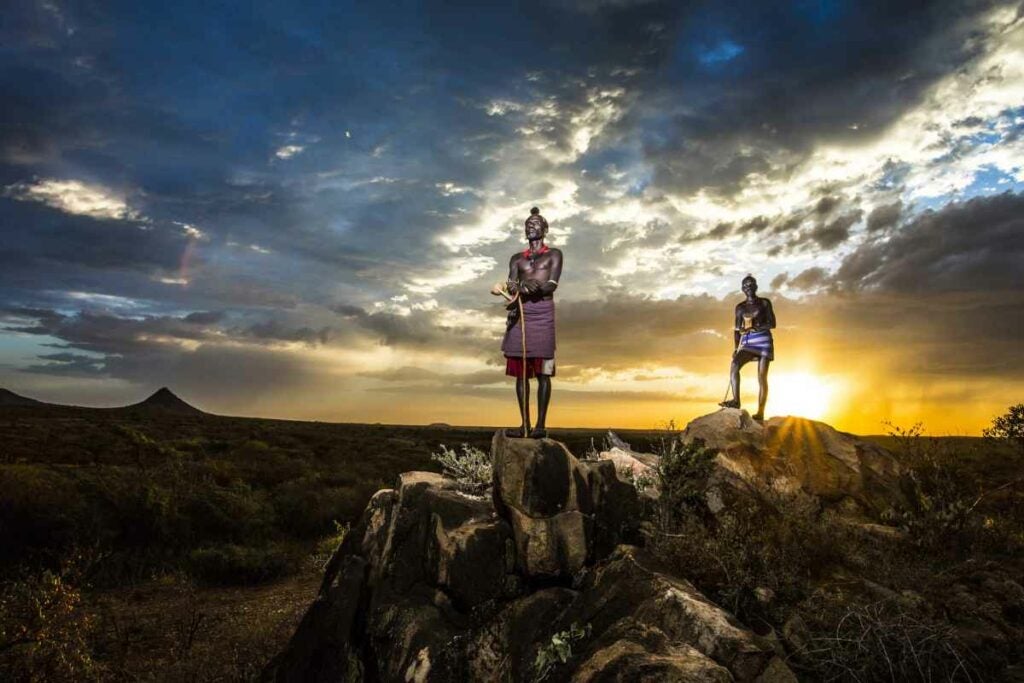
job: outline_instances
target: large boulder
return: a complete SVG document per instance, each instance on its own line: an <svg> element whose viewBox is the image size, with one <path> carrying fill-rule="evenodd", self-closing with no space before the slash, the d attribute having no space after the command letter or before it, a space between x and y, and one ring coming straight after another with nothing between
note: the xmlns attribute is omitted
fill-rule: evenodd
<svg viewBox="0 0 1024 683"><path fill-rule="evenodd" d="M727 670L738 680L754 680L768 665L775 655L772 644L740 624L735 618L703 596L691 583L660 568L640 549L630 546L621 546L607 560L588 572L581 584L578 599L558 618L561 623L587 623L597 633L614 633L617 641L632 637L618 632L624 624L641 624L647 630L663 634L666 646L664 654L671 654L670 649L688 646ZM598 637L593 648L600 649L603 643Z"/></svg>
<svg viewBox="0 0 1024 683"><path fill-rule="evenodd" d="M687 425L682 437L687 444L699 440L718 451L709 483L708 500L713 511L727 503L731 494L748 492L753 488L766 485L778 491L799 491L816 496L828 507L874 519L891 506L906 503L901 487L902 469L892 454L876 444L837 430L824 423L797 417L776 417L761 423L752 419L745 410L724 408L694 420Z"/></svg>
<svg viewBox="0 0 1024 683"><path fill-rule="evenodd" d="M466 612L482 603L512 596L519 591L518 577L511 573L514 555L510 530L487 499L465 494L455 482L436 473L412 472L401 474L394 489L381 490L372 497L359 522L351 529L327 566L319 593L283 652L271 661L262 676L268 681L335 681L358 675L386 680L424 679L425 671L433 671L433 680L456 675L462 662L451 656L450 641L466 627Z"/></svg>
<svg viewBox="0 0 1024 683"><path fill-rule="evenodd" d="M636 530L636 490L618 478L612 463L582 462L575 458L562 443L551 439L532 439L510 438L500 431L492 438L493 498L495 510L510 524L515 539L517 567L524 576L532 578L569 578L587 563L599 559Z"/></svg>

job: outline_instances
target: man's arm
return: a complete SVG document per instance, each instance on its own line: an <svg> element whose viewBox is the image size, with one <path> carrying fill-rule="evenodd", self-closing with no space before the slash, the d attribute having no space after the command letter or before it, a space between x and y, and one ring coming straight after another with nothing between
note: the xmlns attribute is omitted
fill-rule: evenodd
<svg viewBox="0 0 1024 683"><path fill-rule="evenodd" d="M776 326L776 320L771 302L767 299L762 299L765 305L766 329L774 329Z"/></svg>
<svg viewBox="0 0 1024 683"><path fill-rule="evenodd" d="M517 294L519 286L518 267L518 263L520 256L518 252L511 257L509 265L509 273L507 282L508 290L511 294Z"/></svg>
<svg viewBox="0 0 1024 683"><path fill-rule="evenodd" d="M734 311L734 353L738 348L741 336L742 318L741 305L737 305Z"/></svg>

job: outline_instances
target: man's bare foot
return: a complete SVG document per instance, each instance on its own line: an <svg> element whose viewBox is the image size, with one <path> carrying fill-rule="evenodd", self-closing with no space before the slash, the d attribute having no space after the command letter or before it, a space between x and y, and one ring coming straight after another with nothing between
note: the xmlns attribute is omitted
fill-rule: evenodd
<svg viewBox="0 0 1024 683"><path fill-rule="evenodd" d="M735 399L729 399L731 400L724 401L719 403L720 406L726 408L737 408L737 409L741 407L739 401Z"/></svg>
<svg viewBox="0 0 1024 683"><path fill-rule="evenodd" d="M763 422L764 420L764 414L760 412L753 414L752 419L756 421Z"/></svg>
<svg viewBox="0 0 1024 683"><path fill-rule="evenodd" d="M529 438L534 439L541 439L547 437L547 432L546 428L537 427L529 432Z"/></svg>
<svg viewBox="0 0 1024 683"><path fill-rule="evenodd" d="M520 427L510 428L506 428L504 431L506 437L519 438L527 438L525 435L529 433L528 427L526 430L521 425Z"/></svg>

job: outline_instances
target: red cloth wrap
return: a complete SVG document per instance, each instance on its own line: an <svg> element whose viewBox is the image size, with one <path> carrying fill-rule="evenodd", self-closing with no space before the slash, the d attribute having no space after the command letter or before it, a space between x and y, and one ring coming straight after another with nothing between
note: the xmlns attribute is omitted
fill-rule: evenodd
<svg viewBox="0 0 1024 683"><path fill-rule="evenodd" d="M523 373L523 361L521 357L506 357L506 375L518 378L521 378ZM526 375L527 379L535 377L538 374L543 374L543 364L546 359L540 358L533 358L527 357Z"/></svg>

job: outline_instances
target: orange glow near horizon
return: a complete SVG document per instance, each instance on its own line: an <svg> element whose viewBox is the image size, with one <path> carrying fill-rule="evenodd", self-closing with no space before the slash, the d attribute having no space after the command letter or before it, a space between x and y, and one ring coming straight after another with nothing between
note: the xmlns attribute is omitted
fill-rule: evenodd
<svg viewBox="0 0 1024 683"><path fill-rule="evenodd" d="M769 403L772 415L788 415L822 420L836 414L834 402L839 393L838 380L826 378L807 372L796 372L794 373L782 373L769 379Z"/></svg>

